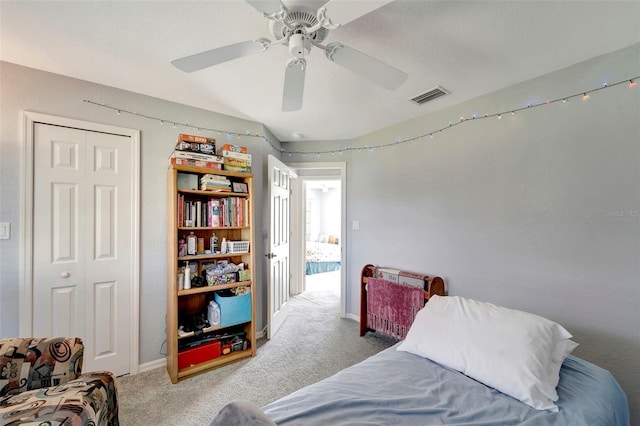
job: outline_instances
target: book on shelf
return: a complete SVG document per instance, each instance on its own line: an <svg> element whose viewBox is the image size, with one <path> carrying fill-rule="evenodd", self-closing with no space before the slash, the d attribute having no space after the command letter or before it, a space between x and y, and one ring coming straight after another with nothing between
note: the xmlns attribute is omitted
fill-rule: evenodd
<svg viewBox="0 0 640 426"><path fill-rule="evenodd" d="M200 188L200 190L204 191L221 192L230 192L230 184L228 185L223 184L219 183L201 183Z"/></svg>
<svg viewBox="0 0 640 426"><path fill-rule="evenodd" d="M195 216L196 214L195 222L195 226L197 227L201 227L202 225L202 202L200 201L196 201L195 204Z"/></svg>
<svg viewBox="0 0 640 426"><path fill-rule="evenodd" d="M190 212L189 214L192 225L193 226L197 226L196 223L196 204L195 202L191 202L190 205Z"/></svg>
<svg viewBox="0 0 640 426"><path fill-rule="evenodd" d="M178 227L183 227L184 225L184 197L182 194L178 194L177 205L177 217Z"/></svg>
<svg viewBox="0 0 640 426"><path fill-rule="evenodd" d="M204 174L200 179L201 182L210 182L208 181L215 182L229 182L229 179L225 176L218 175L214 174Z"/></svg>
<svg viewBox="0 0 640 426"><path fill-rule="evenodd" d="M208 206L209 215L208 216L208 226L213 227L217 227L221 226L220 223L220 205L219 200L215 199L209 201Z"/></svg>
<svg viewBox="0 0 640 426"><path fill-rule="evenodd" d="M200 200L190 201L185 201L183 196L178 195L178 226L183 227L240 227L248 225L248 217L249 205L247 199L233 196L213 199L204 202Z"/></svg>
<svg viewBox="0 0 640 426"><path fill-rule="evenodd" d="M220 210L221 214L220 218L221 226L226 226L237 227L246 226L248 223L245 212L245 207L244 207L246 199L235 197L228 197L220 200Z"/></svg>
<svg viewBox="0 0 640 426"><path fill-rule="evenodd" d="M201 177L200 182L200 189L210 191L230 191L231 185L231 181L224 176L214 175L210 174L206 174Z"/></svg>

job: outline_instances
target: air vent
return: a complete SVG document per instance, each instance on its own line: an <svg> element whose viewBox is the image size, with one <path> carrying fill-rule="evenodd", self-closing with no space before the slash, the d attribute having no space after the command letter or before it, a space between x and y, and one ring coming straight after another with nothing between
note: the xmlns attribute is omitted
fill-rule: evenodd
<svg viewBox="0 0 640 426"><path fill-rule="evenodd" d="M430 90L411 99L411 101L415 102L416 104L421 105L425 103L433 100L437 98L450 93L445 89L439 86Z"/></svg>

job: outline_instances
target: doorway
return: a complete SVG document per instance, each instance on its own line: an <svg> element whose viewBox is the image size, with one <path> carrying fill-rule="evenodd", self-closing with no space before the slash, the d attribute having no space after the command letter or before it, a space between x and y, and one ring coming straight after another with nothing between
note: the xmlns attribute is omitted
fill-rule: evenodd
<svg viewBox="0 0 640 426"><path fill-rule="evenodd" d="M341 181L336 179L328 180L315 178L303 180L305 201L304 220L304 264L305 277L303 291L329 291L339 293L341 261L341 243L340 239L341 231Z"/></svg>
<svg viewBox="0 0 640 426"><path fill-rule="evenodd" d="M308 290L329 290L339 293L341 317L346 315L346 252L345 228L346 218L346 163L336 162L334 163L303 163L287 164L296 172L298 179L292 188L291 211L292 228L291 249L291 265L292 275L291 290L292 294L300 294Z"/></svg>

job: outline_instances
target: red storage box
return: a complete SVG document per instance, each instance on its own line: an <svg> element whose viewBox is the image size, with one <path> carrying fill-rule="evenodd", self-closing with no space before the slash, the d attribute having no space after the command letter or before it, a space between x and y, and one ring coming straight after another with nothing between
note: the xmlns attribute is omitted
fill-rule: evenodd
<svg viewBox="0 0 640 426"><path fill-rule="evenodd" d="M178 369L182 369L194 365L219 357L221 354L221 343L217 339L216 341L206 342L192 348L181 351L178 355Z"/></svg>

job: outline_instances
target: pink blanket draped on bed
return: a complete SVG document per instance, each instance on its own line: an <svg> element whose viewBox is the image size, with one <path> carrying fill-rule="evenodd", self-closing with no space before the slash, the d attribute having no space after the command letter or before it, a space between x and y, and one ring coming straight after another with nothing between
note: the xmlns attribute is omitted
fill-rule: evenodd
<svg viewBox="0 0 640 426"><path fill-rule="evenodd" d="M367 324L370 328L400 340L404 339L418 311L424 307L424 289L399 284L384 280L371 277L367 282Z"/></svg>

